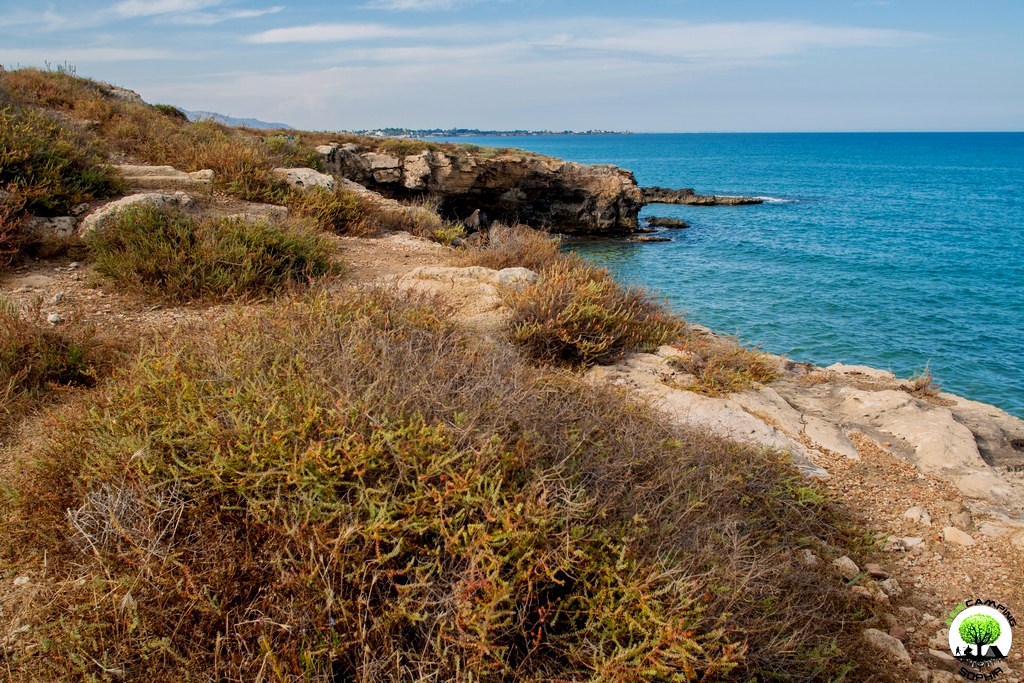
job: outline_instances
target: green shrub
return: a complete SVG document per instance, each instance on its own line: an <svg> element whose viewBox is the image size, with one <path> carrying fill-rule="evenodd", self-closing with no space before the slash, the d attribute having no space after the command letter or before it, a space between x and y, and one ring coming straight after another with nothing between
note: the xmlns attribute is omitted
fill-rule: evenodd
<svg viewBox="0 0 1024 683"><path fill-rule="evenodd" d="M65 213L78 203L117 194L125 189L125 185L113 169L103 163L95 145L89 144L64 127L35 112L15 110L12 106L0 109L0 188L8 192L15 192L23 199L25 211L46 215Z"/></svg>
<svg viewBox="0 0 1024 683"><path fill-rule="evenodd" d="M500 223L495 223L487 230L486 237L480 245L463 250L459 255L460 262L470 265L478 265L498 270L511 267L523 267L536 271L541 271L553 263L559 256L559 242L548 234L523 225L510 226Z"/></svg>
<svg viewBox="0 0 1024 683"><path fill-rule="evenodd" d="M342 187L336 187L333 191L322 188L315 188L302 192L292 192L289 196L288 202L291 209L298 215L309 219L320 229L342 235L364 236L373 233L376 228L368 219L368 210L365 203L359 195Z"/></svg>
<svg viewBox="0 0 1024 683"><path fill-rule="evenodd" d="M204 298L251 298L280 293L289 285L333 272L330 247L322 238L299 227L229 218L196 220L184 214L151 207L139 207L124 211L113 224L89 239L98 272L111 278L121 287L176 301L185 301Z"/></svg>
<svg viewBox="0 0 1024 683"><path fill-rule="evenodd" d="M540 361L580 366L610 362L631 351L649 351L678 337L682 330L682 322L661 308L650 295L641 290L624 288L613 279L607 270L590 265L575 257L566 257L555 262L545 270L537 283L507 292L507 301L512 310L511 327L513 340Z"/></svg>
<svg viewBox="0 0 1024 683"><path fill-rule="evenodd" d="M270 670L275 680L462 680L469 672L478 681L588 680L646 681L786 678L793 681L829 680L852 668L851 680L867 680L875 673L854 648L864 617L846 586L800 563L797 547L844 542L840 516L822 499L792 494L799 477L780 458L669 427L646 407L563 374L547 375L438 317L436 302L393 298L380 291L349 291L233 314L173 347L157 343L83 411L73 407L54 418L51 438L18 481L0 537L9 552L47 551L49 573L68 579L23 617L34 626L10 661L18 672L44 680L97 677L114 668L131 679L200 678L251 680Z"/></svg>
<svg viewBox="0 0 1024 683"><path fill-rule="evenodd" d="M24 241L20 226L24 218L24 198L14 189L7 191L0 190L0 268L10 265L20 251Z"/></svg>
<svg viewBox="0 0 1024 683"><path fill-rule="evenodd" d="M740 391L755 383L768 383L778 378L780 374L777 361L767 354L746 348L733 339L722 338L696 331L687 333L673 346L684 353L671 359L670 364L695 377L694 383L684 388L706 395L717 396Z"/></svg>
<svg viewBox="0 0 1024 683"><path fill-rule="evenodd" d="M182 122L188 122L189 120L186 114L180 109L174 105L162 104L154 104L152 107L162 114L172 119L175 119Z"/></svg>

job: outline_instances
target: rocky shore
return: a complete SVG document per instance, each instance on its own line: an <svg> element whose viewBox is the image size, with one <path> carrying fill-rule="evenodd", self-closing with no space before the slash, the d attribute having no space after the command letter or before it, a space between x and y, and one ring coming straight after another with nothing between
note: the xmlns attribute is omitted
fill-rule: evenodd
<svg viewBox="0 0 1024 683"><path fill-rule="evenodd" d="M642 191L645 204L675 204L705 206L733 206L762 204L765 200L755 197L708 195L699 195L691 188L685 188L676 190L660 187L643 187Z"/></svg>

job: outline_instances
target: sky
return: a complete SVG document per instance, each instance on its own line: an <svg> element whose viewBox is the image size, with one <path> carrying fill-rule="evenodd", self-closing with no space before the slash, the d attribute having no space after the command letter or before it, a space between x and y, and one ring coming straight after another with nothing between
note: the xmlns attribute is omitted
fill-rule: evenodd
<svg viewBox="0 0 1024 683"><path fill-rule="evenodd" d="M149 102L285 123L308 130L351 130L377 127L661 131L1024 131L1024 0L632 0L375 0L294 2L290 0L21 0L0 0L0 63L7 67L71 65L80 74L136 90Z"/></svg>

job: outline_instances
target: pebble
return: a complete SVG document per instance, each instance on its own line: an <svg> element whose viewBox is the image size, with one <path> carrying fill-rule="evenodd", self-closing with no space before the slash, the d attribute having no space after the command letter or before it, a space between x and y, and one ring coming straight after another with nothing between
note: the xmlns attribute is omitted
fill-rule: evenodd
<svg viewBox="0 0 1024 683"><path fill-rule="evenodd" d="M76 261L69 264L68 268L73 270L78 268L80 267L80 263Z"/></svg>
<svg viewBox="0 0 1024 683"><path fill-rule="evenodd" d="M951 522L953 526L965 529L971 529L973 526L973 519L970 513L963 511L955 514L951 516Z"/></svg>
<svg viewBox="0 0 1024 683"><path fill-rule="evenodd" d="M31 581L30 576L21 576L14 579L13 584L16 587L23 587L28 585Z"/></svg>
<svg viewBox="0 0 1024 683"><path fill-rule="evenodd" d="M48 323L52 325L56 325L63 322L63 318L57 313L50 313L47 318Z"/></svg>
<svg viewBox="0 0 1024 683"><path fill-rule="evenodd" d="M55 294L54 299L54 303L57 304L61 303L64 297L64 293L63 292L59 292Z"/></svg>

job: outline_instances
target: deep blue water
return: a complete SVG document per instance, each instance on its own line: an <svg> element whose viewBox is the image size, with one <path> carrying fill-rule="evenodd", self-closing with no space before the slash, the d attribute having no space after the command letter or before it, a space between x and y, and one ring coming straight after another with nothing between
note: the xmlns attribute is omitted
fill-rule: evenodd
<svg viewBox="0 0 1024 683"><path fill-rule="evenodd" d="M837 361L882 367L906 377L928 366L946 390L1024 414L1024 133L967 134L675 134L457 139L483 145L517 147L585 163L610 163L633 171L641 185L694 188L700 193L773 197L769 203L745 207L648 206L642 214L680 217L693 225L689 230L667 232L675 242L638 244L610 240L578 247L581 254L612 269L622 280L656 289L691 320L792 358L826 365Z"/></svg>

